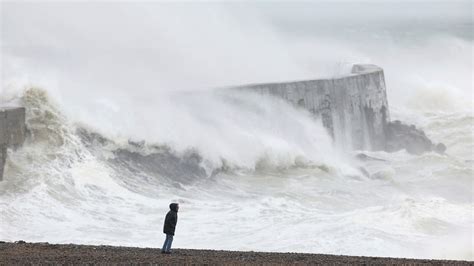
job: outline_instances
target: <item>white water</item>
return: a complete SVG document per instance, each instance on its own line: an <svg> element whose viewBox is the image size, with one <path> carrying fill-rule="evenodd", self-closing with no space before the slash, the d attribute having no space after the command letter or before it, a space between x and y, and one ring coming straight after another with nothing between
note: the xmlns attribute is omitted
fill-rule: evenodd
<svg viewBox="0 0 474 266"><path fill-rule="evenodd" d="M386 22L376 29L369 24L353 27L333 21L324 22L340 30L327 32L319 23L283 11L286 6L273 5L274 11L261 13L262 7L241 5L226 7L201 4L185 8L170 5L128 6L110 4L69 6L2 4L2 102L19 102L28 108L28 124L34 135L19 151L9 151L5 180L0 185L0 240L47 241L57 243L84 243L158 247L163 243L162 224L169 201L178 201L181 205L174 247L242 250L281 251L429 258L473 259L473 177L472 50L471 22L466 29L463 4L453 4L445 18L432 9L421 13L432 23L415 25L409 32L403 25L413 25L410 14L400 18L401 25ZM433 154L414 156L401 151L397 153L371 152L367 154L387 161L359 162L352 159L349 152L336 151L318 121L313 121L303 110L295 110L281 101L263 99L255 95L217 92L203 89L224 85L296 79L341 74L349 63L373 62L385 68L392 119L400 119L420 126L434 142L445 142L448 156ZM147 160L114 161L119 148L145 155L158 152L151 144L168 145L177 157L185 158L191 149L200 155L206 174L191 180L153 168ZM106 144L84 142L76 132L76 128L85 128L112 140ZM146 147L136 147L127 143L127 139L148 141ZM44 87L23 92L24 84ZM366 177L356 169L365 167L372 176ZM81 13L95 9L85 22ZM315 12L319 8L310 5L302 8ZM100 23L104 11L109 22ZM378 11L394 10L383 6ZM63 28L53 27L60 21ZM17 19L20 12L24 20Z"/></svg>

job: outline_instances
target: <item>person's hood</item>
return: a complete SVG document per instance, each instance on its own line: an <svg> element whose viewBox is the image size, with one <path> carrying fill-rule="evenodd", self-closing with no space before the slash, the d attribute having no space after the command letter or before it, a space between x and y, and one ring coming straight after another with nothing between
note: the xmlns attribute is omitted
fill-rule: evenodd
<svg viewBox="0 0 474 266"><path fill-rule="evenodd" d="M177 212L179 211L177 209L178 205L177 203L176 203L171 203L169 206L170 210Z"/></svg>

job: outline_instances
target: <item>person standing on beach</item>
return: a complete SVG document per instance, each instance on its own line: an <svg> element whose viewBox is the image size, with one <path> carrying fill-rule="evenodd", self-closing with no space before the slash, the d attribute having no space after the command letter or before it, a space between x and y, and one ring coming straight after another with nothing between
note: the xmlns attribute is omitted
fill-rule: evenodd
<svg viewBox="0 0 474 266"><path fill-rule="evenodd" d="M166 238L162 248L161 251L162 254L171 254L171 251L170 251L174 235L178 217L177 214L179 208L179 204L177 203L171 203L169 206L170 210L167 214L165 219L163 231L166 235Z"/></svg>

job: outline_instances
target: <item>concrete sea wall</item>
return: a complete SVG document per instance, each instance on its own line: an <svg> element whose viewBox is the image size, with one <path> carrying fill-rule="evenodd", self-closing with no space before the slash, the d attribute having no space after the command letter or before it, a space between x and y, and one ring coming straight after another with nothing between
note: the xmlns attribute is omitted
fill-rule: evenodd
<svg viewBox="0 0 474 266"><path fill-rule="evenodd" d="M0 181L3 180L3 174L6 160L7 152L7 148L15 148L21 145L25 140L26 136L25 113L25 108L19 107L0 107Z"/></svg>
<svg viewBox="0 0 474 266"><path fill-rule="evenodd" d="M335 140L336 144L348 149L367 150L385 150L386 146L387 126L390 120L383 69L374 65L353 65L351 74L336 78L278 83L272 83L241 86L240 89L248 89L266 95L272 95L286 99L295 105L306 109L319 118Z"/></svg>

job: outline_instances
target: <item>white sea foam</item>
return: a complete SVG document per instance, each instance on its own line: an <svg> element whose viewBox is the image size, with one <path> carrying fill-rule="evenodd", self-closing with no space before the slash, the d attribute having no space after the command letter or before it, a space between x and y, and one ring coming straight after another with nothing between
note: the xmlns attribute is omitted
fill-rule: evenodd
<svg viewBox="0 0 474 266"><path fill-rule="evenodd" d="M19 240L160 247L162 241L161 226L170 201L181 202L177 235L174 243L176 247L242 250L281 251L429 258L473 259L473 135L474 117L472 111L472 20L466 28L463 4L455 3L449 13L423 9L422 15L431 23L415 24L407 12L398 20L392 16L380 23L357 24L362 19L355 13L346 18L350 23L338 23L338 8L329 9L330 15L313 16L317 6L302 6L313 15L286 16L292 12L276 4L265 13L266 7L229 6L136 5L81 4L2 4L2 73L1 102L19 102L27 107L28 125L32 134L21 150L9 151L4 182L0 182L0 240ZM351 63L376 63L385 69L391 116L421 127L434 142L444 142L448 148L446 156L432 153L416 156L405 153L365 152L384 161L356 162L346 153L335 150L321 123L304 110L297 110L280 100L263 98L257 95L208 88L245 83L303 79L346 73ZM333 25L338 31L325 31L325 25ZM382 15L394 9L381 6ZM362 166L368 171L368 177L357 169ZM369 20L377 18L368 13L361 13ZM448 32L443 25L454 25ZM315 22L314 17L325 18Z"/></svg>

